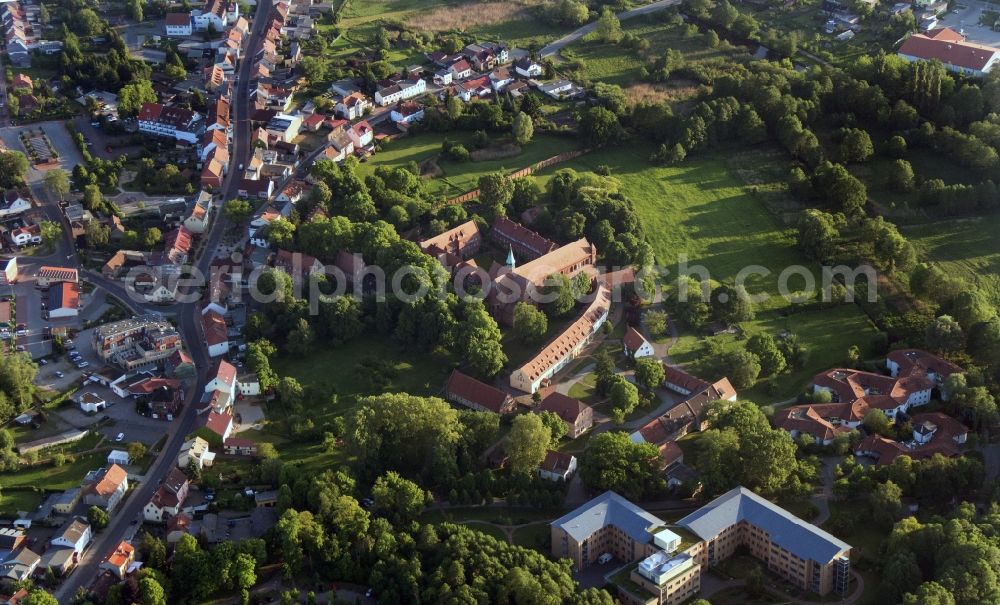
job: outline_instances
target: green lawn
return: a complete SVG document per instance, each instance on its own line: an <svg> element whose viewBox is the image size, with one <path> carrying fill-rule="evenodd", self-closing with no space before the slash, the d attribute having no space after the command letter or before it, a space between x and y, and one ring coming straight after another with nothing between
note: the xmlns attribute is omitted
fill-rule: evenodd
<svg viewBox="0 0 1000 605"><path fill-rule="evenodd" d="M513 533L512 538L514 544L537 550L547 555L551 552L551 549L546 547L546 543L551 539L551 530L548 523L538 523L516 529Z"/></svg>
<svg viewBox="0 0 1000 605"><path fill-rule="evenodd" d="M989 294L995 304L1000 304L1000 239L997 235L1000 231L1000 217L993 215L980 218L943 220L923 225L901 228L902 234L917 247L922 259L935 262L950 274L959 276L975 284L984 292Z"/></svg>
<svg viewBox="0 0 1000 605"><path fill-rule="evenodd" d="M496 171L510 172L533 164L560 153L578 148L575 138L552 135L538 135L517 155L495 160L462 163L440 162L439 166L444 174L426 181L427 190L435 196L453 197L476 188L480 176ZM419 163L435 157L440 153L442 142L447 138L464 144L472 151L471 143L472 133L464 132L446 133L423 133L410 137L403 137L387 143L373 159L361 165L360 175L364 177L374 172L375 166L405 167L411 160Z"/></svg>
<svg viewBox="0 0 1000 605"><path fill-rule="evenodd" d="M278 375L295 377L303 386L318 388L326 392L339 394L343 400L345 395L366 395L375 392L405 392L418 395L432 395L440 392L448 372L448 360L429 355L406 354L398 350L389 339L369 334L343 346L320 349L304 358L280 358L275 360L273 366ZM387 386L372 389L359 365L364 360L376 360L390 363L397 373Z"/></svg>
<svg viewBox="0 0 1000 605"><path fill-rule="evenodd" d="M0 497L0 516L7 518L16 518L18 511L32 512L40 505L43 499L43 494L39 492L25 491L6 491Z"/></svg>
<svg viewBox="0 0 1000 605"><path fill-rule="evenodd" d="M634 203L647 238L653 247L658 264L670 272L666 274L667 283L673 283L680 269L679 262L686 258L689 267L704 265L712 280L731 283L740 271L753 264L771 272L765 276L752 276L744 282L751 294L767 294L767 299L757 304L757 319L742 326L750 333L766 329L774 336L785 330L794 333L811 352L805 369L778 377L773 388L764 383L744 395L762 404L788 399L804 388L814 373L842 363L848 347L856 344L866 349L875 330L859 308L848 303L828 310L799 312L794 304L779 295L779 275L786 267L804 266L820 284L820 267L802 258L796 246L794 230L784 224L736 177L727 157L720 154L697 155L675 166L659 167L647 163L652 146L634 140L628 146L593 152L543 171L541 178L545 182L554 171L566 167L588 172L603 164L620 180L622 192ZM669 354L675 363L697 362L701 348L698 337L685 333ZM771 174L755 173L754 185L761 190L779 187ZM804 281L797 277L788 281L789 290L801 288ZM743 346L730 336L720 336L721 341L732 346Z"/></svg>
<svg viewBox="0 0 1000 605"><path fill-rule="evenodd" d="M106 455L100 452L78 457L72 462L59 467L55 467L51 465L40 465L35 467L23 468L17 472L0 474L0 494L4 488L24 486L32 486L40 489L59 490L64 490L78 485L88 471L93 470L105 465Z"/></svg>

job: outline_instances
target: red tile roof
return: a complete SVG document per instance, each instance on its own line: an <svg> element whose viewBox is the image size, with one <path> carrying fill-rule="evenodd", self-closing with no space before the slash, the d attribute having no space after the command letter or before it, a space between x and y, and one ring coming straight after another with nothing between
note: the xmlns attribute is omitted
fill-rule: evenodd
<svg viewBox="0 0 1000 605"><path fill-rule="evenodd" d="M165 24L168 26L186 26L192 21L189 13L167 13L165 19Z"/></svg>
<svg viewBox="0 0 1000 605"><path fill-rule="evenodd" d="M123 541L118 544L118 545L113 553L108 557L107 562L115 567L122 567L133 560L134 547L127 542Z"/></svg>
<svg viewBox="0 0 1000 605"><path fill-rule="evenodd" d="M899 53L925 60L937 60L947 65L951 65L974 70L982 70L1000 51L988 46L963 41L953 40L954 36L937 34L937 38L921 34L913 34L900 46Z"/></svg>
<svg viewBox="0 0 1000 605"><path fill-rule="evenodd" d="M221 437L225 434L233 419L229 413L220 414L212 410L207 415L204 426Z"/></svg>
<svg viewBox="0 0 1000 605"><path fill-rule="evenodd" d="M217 345L228 341L228 329L223 316L215 310L210 310L202 316L202 321L205 341L210 346Z"/></svg>
<svg viewBox="0 0 1000 605"><path fill-rule="evenodd" d="M568 471L574 456L570 454L552 450L548 450L543 460L539 466L540 469L554 473L563 474Z"/></svg>
<svg viewBox="0 0 1000 605"><path fill-rule="evenodd" d="M623 342L629 351L634 352L638 350L641 346L647 342L645 338L634 328L630 326L627 330L623 340Z"/></svg>
<svg viewBox="0 0 1000 605"><path fill-rule="evenodd" d="M505 404L510 396L499 389L468 376L455 369L447 381L446 390L449 397L455 397L470 401L496 413L501 413Z"/></svg>
<svg viewBox="0 0 1000 605"><path fill-rule="evenodd" d="M538 409L541 411L549 411L555 413L563 420L567 422L574 423L579 416L588 406L577 399L568 396L554 391L553 391L542 399Z"/></svg>
<svg viewBox="0 0 1000 605"><path fill-rule="evenodd" d="M91 484L89 491L103 497L109 496L119 489L122 484L127 480L127 472L120 466L116 464L112 464L103 474L100 479Z"/></svg>
<svg viewBox="0 0 1000 605"><path fill-rule="evenodd" d="M235 380L237 373L235 366L225 360L219 360L213 367L209 375L209 380L216 378L227 384L232 384Z"/></svg>
<svg viewBox="0 0 1000 605"><path fill-rule="evenodd" d="M540 256L556 250L558 246L556 243L544 237L522 225L505 217L498 217L494 222L492 226L493 231Z"/></svg>

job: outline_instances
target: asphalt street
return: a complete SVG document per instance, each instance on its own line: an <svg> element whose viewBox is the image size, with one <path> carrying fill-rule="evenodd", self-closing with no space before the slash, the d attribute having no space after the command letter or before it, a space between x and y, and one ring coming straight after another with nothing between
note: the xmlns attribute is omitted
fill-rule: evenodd
<svg viewBox="0 0 1000 605"><path fill-rule="evenodd" d="M204 390L210 361L201 336L197 319L198 312L196 303L175 305L179 330L199 372L196 383L189 390L182 416L169 427L165 445L146 476L146 480L135 489L113 517L108 527L98 534L76 568L54 594L59 603L68 602L80 587L89 585L96 576L99 564L127 534L163 478L174 465L185 436L195 429L197 418L195 401ZM265 27L271 10L271 0L260 0L257 5L256 14L239 71L239 77L234 101L231 105L234 128L234 146L223 199L229 199L237 196L238 183L233 176L239 163L243 163L249 155L250 137L248 84L253 60L260 50ZM224 230L225 220L221 213L217 213L195 266L206 276L214 253ZM93 273L88 273L88 278L114 293L113 284Z"/></svg>

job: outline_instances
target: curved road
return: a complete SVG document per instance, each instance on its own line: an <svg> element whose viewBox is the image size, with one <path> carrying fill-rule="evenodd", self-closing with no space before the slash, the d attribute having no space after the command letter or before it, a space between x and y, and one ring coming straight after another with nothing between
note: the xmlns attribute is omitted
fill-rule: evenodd
<svg viewBox="0 0 1000 605"><path fill-rule="evenodd" d="M558 53L561 49L574 42L596 29L597 21L586 24L567 35L543 47L539 53L540 57L544 58ZM675 5L679 4L681 0L659 0L646 5L616 14L620 22L636 17L656 12Z"/></svg>
<svg viewBox="0 0 1000 605"><path fill-rule="evenodd" d="M186 435L194 429L197 419L195 400L205 388L210 360L203 345L197 321L198 312L197 303L185 303L174 306L177 311L178 329L199 371L198 379L188 391L183 415L169 426L166 441L158 457L146 475L146 480L130 493L127 499L112 517L109 526L97 535L78 566L54 593L59 603L68 603L80 587L87 586L95 579L100 563L113 551L133 521L138 518L160 482L172 468ZM249 99L248 81L253 60L259 51L271 8L271 0L259 0L246 51L240 65L238 82L233 103L234 145L224 199L237 197L238 181L234 176L237 164L246 160L250 150ZM202 275L206 275L222 233L225 220L218 212L201 250L201 255L195 265ZM88 277L105 288L107 281L88 271Z"/></svg>

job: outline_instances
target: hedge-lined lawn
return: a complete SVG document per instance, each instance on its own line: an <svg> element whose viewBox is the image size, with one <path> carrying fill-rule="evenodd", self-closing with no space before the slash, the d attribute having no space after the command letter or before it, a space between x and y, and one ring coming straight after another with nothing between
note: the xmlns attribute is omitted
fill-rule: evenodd
<svg viewBox="0 0 1000 605"><path fill-rule="evenodd" d="M7 518L16 518L19 511L31 512L36 510L43 500L44 494L40 492L28 491L4 491L0 497L0 516Z"/></svg>
<svg viewBox="0 0 1000 605"><path fill-rule="evenodd" d="M901 228L902 232L908 240L915 244L922 259L936 263L948 273L959 276L975 284L985 293L989 294L995 304L1000 304L1000 240L997 236L1000 231L1000 217L993 215L980 218L943 220L928 224Z"/></svg>
<svg viewBox="0 0 1000 605"><path fill-rule="evenodd" d="M689 266L704 265L713 280L732 283L738 272L749 265L760 265L772 273L764 277L752 277L745 282L750 293L766 293L769 299L757 305L758 319L743 326L750 333L764 329L774 336L786 330L798 335L799 341L811 351L804 369L775 378L773 390L764 382L743 395L763 404L786 400L801 391L815 373L844 362L847 349L855 343L866 351L876 330L857 306L847 303L830 309L799 312L792 303L778 295L778 275L787 267L801 265L811 272L820 284L820 267L802 257L796 247L794 230L782 223L733 174L722 154L700 154L671 167L652 166L647 160L653 146L632 140L629 145L593 152L544 171L541 179L546 182L556 170L567 167L588 172L603 164L620 180L622 192L633 202L659 265L668 270L667 283L675 283L679 261L686 256ZM675 363L698 362L702 351L698 336L682 331L682 337L669 354ZM727 346L744 346L731 336L719 336ZM790 289L802 288L802 280L789 280ZM774 184L764 180L756 183L763 190Z"/></svg>
<svg viewBox="0 0 1000 605"><path fill-rule="evenodd" d="M494 160L474 161L459 163L438 161L442 175L426 180L426 190L435 196L453 197L476 188L480 177L494 171L512 172L553 156L579 147L575 137L539 134L516 155ZM472 133L461 131L447 133L421 133L414 136L407 136L388 142L371 160L361 165L360 172L362 177L373 174L376 166L404 167L411 161L419 163L438 156L445 138L464 144L472 152ZM493 135L493 139L506 138Z"/></svg>
<svg viewBox="0 0 1000 605"><path fill-rule="evenodd" d="M63 490L79 485L84 476L88 471L96 469L106 465L106 453L94 453L77 457L73 462L69 462L59 467L48 465L41 465L34 467L23 468L15 473L8 473L0 474L0 495L4 489L9 487L32 486L40 489Z"/></svg>

